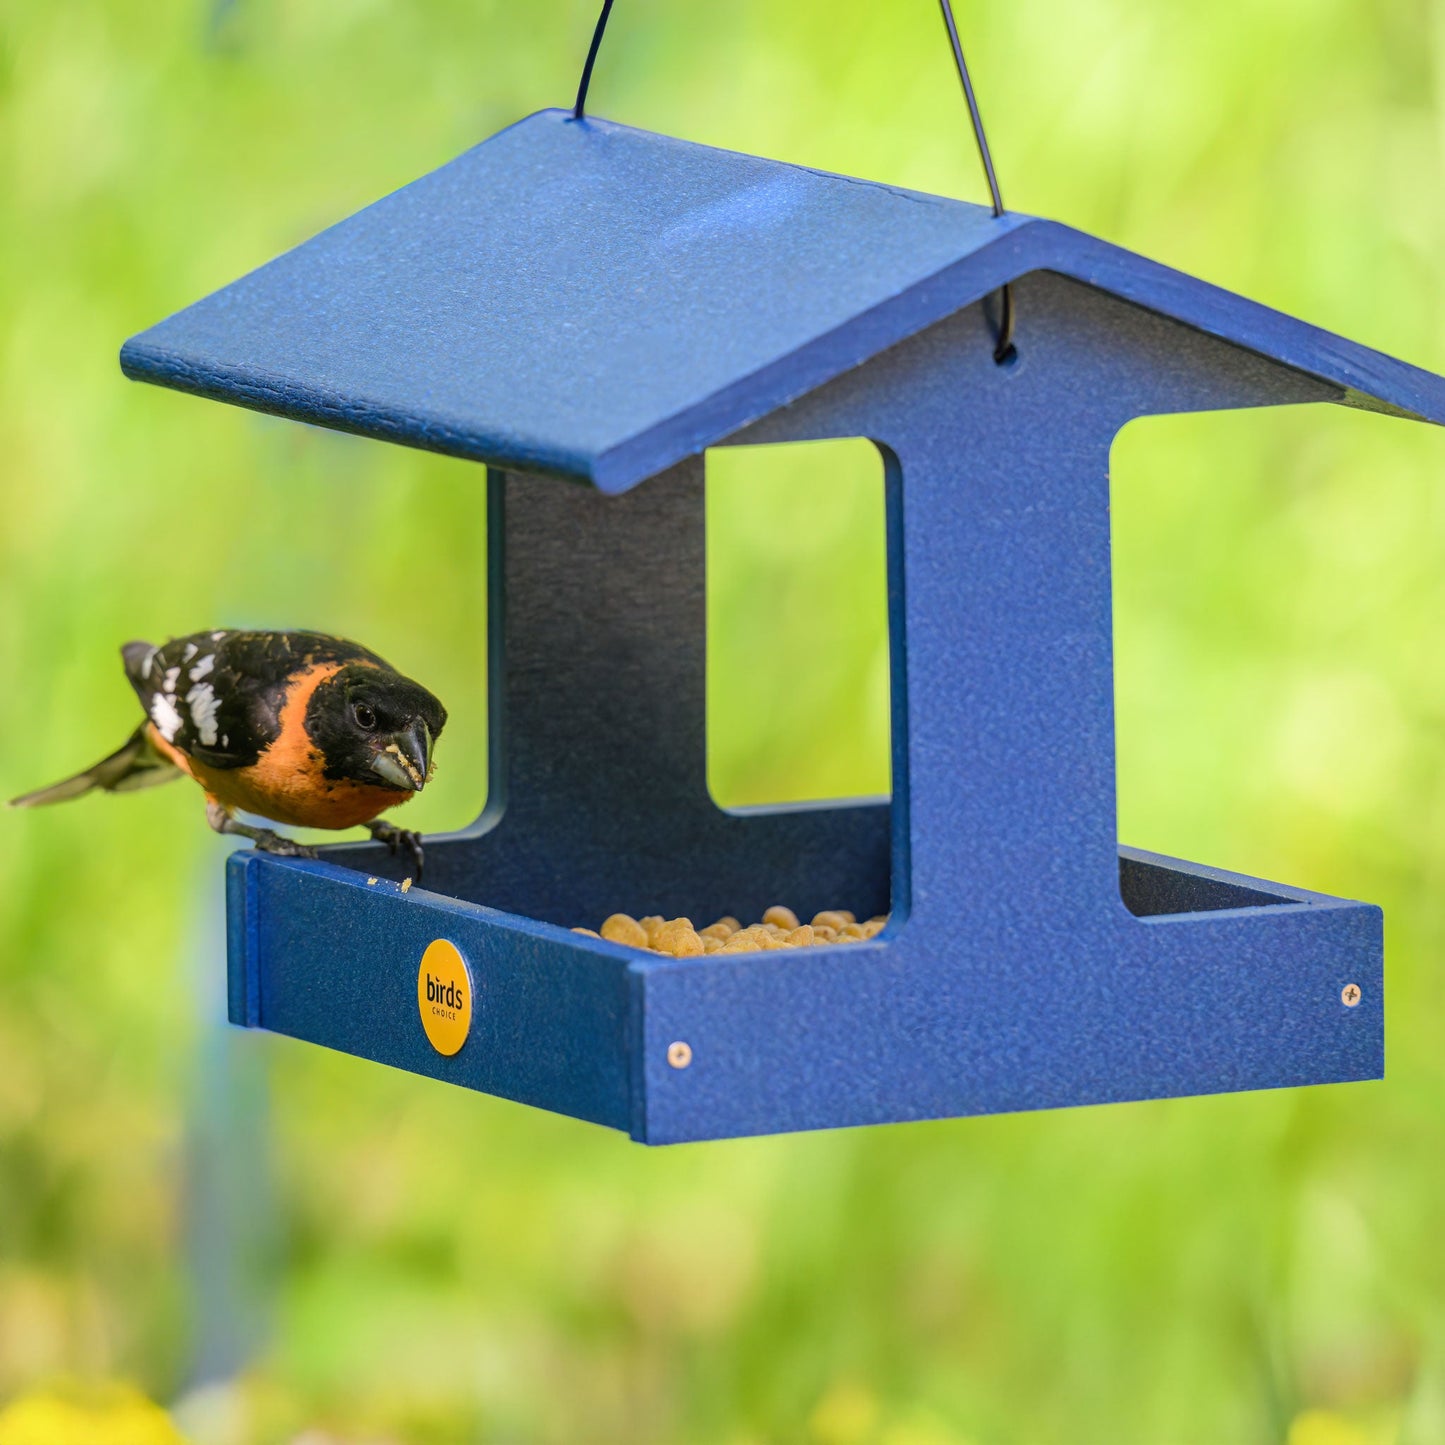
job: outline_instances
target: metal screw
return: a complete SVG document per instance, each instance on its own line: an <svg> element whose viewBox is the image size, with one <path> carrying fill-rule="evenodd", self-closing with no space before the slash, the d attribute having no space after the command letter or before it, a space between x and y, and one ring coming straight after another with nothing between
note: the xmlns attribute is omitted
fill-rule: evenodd
<svg viewBox="0 0 1445 1445"><path fill-rule="evenodd" d="M668 1047L667 1054L667 1062L675 1069L686 1069L690 1064L693 1056L691 1047L686 1041L673 1041Z"/></svg>
<svg viewBox="0 0 1445 1445"><path fill-rule="evenodd" d="M1361 999L1361 990L1356 984L1350 983L1345 986L1341 993L1341 999L1345 1006L1352 1008L1357 1006Z"/></svg>

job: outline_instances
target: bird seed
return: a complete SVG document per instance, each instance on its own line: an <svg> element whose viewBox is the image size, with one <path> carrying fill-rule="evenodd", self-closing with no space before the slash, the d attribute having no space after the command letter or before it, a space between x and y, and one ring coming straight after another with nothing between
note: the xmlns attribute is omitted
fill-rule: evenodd
<svg viewBox="0 0 1445 1445"><path fill-rule="evenodd" d="M761 922L744 928L734 916L726 916L698 930L689 918L681 917L668 920L656 915L636 919L625 913L614 913L603 922L600 931L579 927L571 930L581 935L600 938L629 947L675 957L798 948L856 942L876 937L888 923L888 915L878 915L860 924L853 913L843 910L825 910L815 915L811 923L801 923L794 911L781 904L766 909Z"/></svg>

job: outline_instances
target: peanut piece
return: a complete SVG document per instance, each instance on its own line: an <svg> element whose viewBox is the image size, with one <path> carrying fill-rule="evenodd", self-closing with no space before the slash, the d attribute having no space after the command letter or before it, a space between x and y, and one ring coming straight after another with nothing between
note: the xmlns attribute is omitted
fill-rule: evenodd
<svg viewBox="0 0 1445 1445"><path fill-rule="evenodd" d="M641 924L629 915L618 913L610 916L602 925L601 936L607 940L630 947L644 949L649 946L648 934Z"/></svg>
<svg viewBox="0 0 1445 1445"><path fill-rule="evenodd" d="M748 928L741 929L726 941L725 951L761 951L775 946L775 942L770 932L763 925L754 925Z"/></svg>
<svg viewBox="0 0 1445 1445"><path fill-rule="evenodd" d="M651 946L657 951L667 953L676 957L698 956L704 952L703 942L687 918L678 918L665 923L652 935Z"/></svg>
<svg viewBox="0 0 1445 1445"><path fill-rule="evenodd" d="M799 928L799 920L796 914L789 908L783 905L773 905L764 912L762 921L766 924L771 923L788 932Z"/></svg>

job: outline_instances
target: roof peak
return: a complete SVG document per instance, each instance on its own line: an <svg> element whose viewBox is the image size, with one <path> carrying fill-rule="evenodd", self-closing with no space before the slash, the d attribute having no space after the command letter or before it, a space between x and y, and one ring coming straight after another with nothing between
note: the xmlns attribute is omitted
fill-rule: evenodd
<svg viewBox="0 0 1445 1445"><path fill-rule="evenodd" d="M1026 214L1011 212L996 218L991 207L957 198L772 157L761 156L645 129L614 121L590 112L578 119L568 108L548 107L532 113L497 134L544 119L610 136L635 137L654 145L676 147L689 151L698 151L734 161L755 163L767 168L795 172L820 179L869 188L907 200L970 212L991 222L1015 223L1034 219Z"/></svg>

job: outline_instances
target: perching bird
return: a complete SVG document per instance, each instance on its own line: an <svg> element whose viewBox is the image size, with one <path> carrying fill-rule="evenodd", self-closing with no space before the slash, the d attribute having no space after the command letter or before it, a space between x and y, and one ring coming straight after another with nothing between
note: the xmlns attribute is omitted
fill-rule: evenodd
<svg viewBox="0 0 1445 1445"><path fill-rule="evenodd" d="M253 827L235 819L237 810L294 826L340 829L366 825L376 840L411 851L420 878L423 854L419 835L379 819L380 814L419 793L433 772L432 751L448 716L438 698L369 651L351 642L319 633L214 631L177 638L160 647L136 641L121 648L126 674L147 715L122 748L72 778L13 800L11 806L30 807L71 799L93 790L128 792L188 775L205 789L207 821L216 832L248 836L259 849L291 856L315 856L314 850L267 829Z"/></svg>

